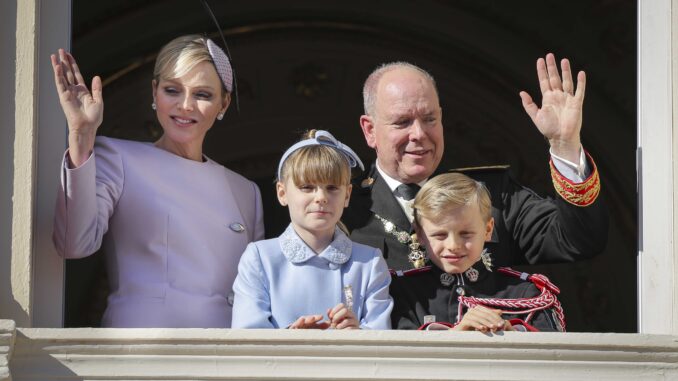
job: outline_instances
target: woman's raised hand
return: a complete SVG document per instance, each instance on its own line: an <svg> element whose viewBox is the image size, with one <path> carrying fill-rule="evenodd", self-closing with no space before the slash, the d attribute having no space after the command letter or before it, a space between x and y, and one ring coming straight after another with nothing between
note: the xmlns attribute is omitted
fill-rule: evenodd
<svg viewBox="0 0 678 381"><path fill-rule="evenodd" d="M96 76L92 79L91 93L86 85L83 77L73 56L69 53L60 48L57 55L51 55L51 61L54 72L55 82L61 105L67 120L69 131L69 154L71 162L76 168L87 160L93 149L96 132L103 119L102 83L100 77Z"/></svg>

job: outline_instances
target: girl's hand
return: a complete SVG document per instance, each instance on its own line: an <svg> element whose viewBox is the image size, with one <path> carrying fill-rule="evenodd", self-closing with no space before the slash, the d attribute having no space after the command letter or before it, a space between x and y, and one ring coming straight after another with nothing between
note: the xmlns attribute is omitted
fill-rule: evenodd
<svg viewBox="0 0 678 381"><path fill-rule="evenodd" d="M330 327L330 323L326 321L323 321L323 315L309 315L300 317L287 328L292 329L326 329Z"/></svg>
<svg viewBox="0 0 678 381"><path fill-rule="evenodd" d="M460 322L450 330L461 331L470 331L493 332L500 330L513 330L513 329L509 322L504 320L501 316L501 311L481 306L477 306L468 310Z"/></svg>
<svg viewBox="0 0 678 381"><path fill-rule="evenodd" d="M331 309L328 309L327 313L330 323L331 328L338 329L358 329L360 328L358 319L356 318L355 314L342 303L340 303Z"/></svg>
<svg viewBox="0 0 678 381"><path fill-rule="evenodd" d="M95 76L92 81L90 93L74 58L71 54L59 48L58 57L54 54L50 56L54 74L54 78L61 105L67 120L69 131L69 153L72 163L77 167L87 160L93 148L96 131L103 119L103 109L102 86L100 77Z"/></svg>

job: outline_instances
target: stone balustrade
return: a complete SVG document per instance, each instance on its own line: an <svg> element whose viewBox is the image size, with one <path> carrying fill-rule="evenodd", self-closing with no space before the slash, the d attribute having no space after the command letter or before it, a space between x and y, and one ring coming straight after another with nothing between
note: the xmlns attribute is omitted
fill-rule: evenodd
<svg viewBox="0 0 678 381"><path fill-rule="evenodd" d="M678 380L678 337L662 335L585 333L509 333L488 335L475 332L349 331L188 329L117 329L83 328L74 329L16 328L12 321L0 320L0 380L68 380L101 379L112 380L173 379L207 380L218 379L332 379L353 380L360 379L415 380L427 379L540 380L604 379L627 380Z"/></svg>

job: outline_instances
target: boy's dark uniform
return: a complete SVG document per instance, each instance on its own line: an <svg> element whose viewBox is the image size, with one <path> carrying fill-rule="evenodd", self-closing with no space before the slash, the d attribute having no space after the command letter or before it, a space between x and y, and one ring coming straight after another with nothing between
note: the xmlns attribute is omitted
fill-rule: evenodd
<svg viewBox="0 0 678 381"><path fill-rule="evenodd" d="M596 197L586 206L571 204L562 197L544 198L517 183L510 175L506 165L458 171L485 184L490 192L492 203L492 212L495 222L492 240L484 246L492 253L495 266L499 267L524 264L539 264L571 262L589 258L603 251L607 242L608 226L608 213L601 197ZM383 222L374 217L375 213L394 224L397 230L413 233L412 226L386 183L381 177L374 164L365 177L354 182L349 206L342 219L351 232L351 240L381 249L390 269L405 270L414 268L407 258L410 248L405 244L398 242L394 235L386 233ZM597 169L589 156L589 167L593 171L585 183L597 180L598 191L600 186Z"/></svg>
<svg viewBox="0 0 678 381"><path fill-rule="evenodd" d="M587 155L591 175L582 184L573 184L557 172L551 161L550 166L554 187L559 196L552 198L544 198L517 183L510 174L508 166L487 167L457 171L485 184L490 193L495 224L491 240L484 245L491 254L495 268L523 264L539 264L572 262L593 257L603 251L607 241L609 218L607 208L599 195L600 181L596 166L591 157ZM410 270L414 267L408 260L409 246L398 241L394 235L386 232L383 221L376 218L375 214L394 224L397 231L413 234L413 228L392 192L373 164L365 176L354 183L349 207L342 219L351 232L351 240L381 249L391 270ZM456 317L456 295L441 287L433 274L411 277L393 277L390 292L394 300L393 326L399 328L412 328L421 322L422 314L439 315L438 305L449 311L444 318ZM520 297L520 293L537 290L528 283L523 286L503 288L504 284L500 282L501 287L495 288L479 284L474 291L481 295L500 297ZM549 331L546 316L542 316L537 324ZM498 280L492 280L492 284L497 285ZM496 291L510 296L503 296Z"/></svg>
<svg viewBox="0 0 678 381"><path fill-rule="evenodd" d="M399 281L391 283L391 293L398 295L391 316L393 329L417 329L426 323L424 316L430 316L435 322L456 323L457 319L459 303L458 298L460 294L468 297L509 299L526 298L531 298L540 294L540 290L532 283L519 278L501 274L495 270L491 272L487 271L480 260L473 266L480 274L474 282L462 273L448 276L449 282L441 282L442 270L435 266L419 271L413 271L406 275L396 276ZM528 323L540 331L563 331L553 309L549 308L536 312ZM515 318L525 320L527 315L514 315L506 314L501 317L507 320ZM464 307L463 313L467 312Z"/></svg>

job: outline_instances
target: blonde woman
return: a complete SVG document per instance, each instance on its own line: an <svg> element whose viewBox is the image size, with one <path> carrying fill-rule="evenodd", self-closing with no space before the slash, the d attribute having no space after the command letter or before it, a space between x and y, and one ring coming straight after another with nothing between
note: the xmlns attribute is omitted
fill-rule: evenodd
<svg viewBox="0 0 678 381"><path fill-rule="evenodd" d="M197 35L189 35L174 39L161 49L156 61L152 82L153 100L152 107L163 130L162 136L155 143L143 143L95 136L103 117L102 79L94 77L89 91L72 55L62 50L51 56L57 90L69 129L68 148L64 156L61 172L62 181L57 202L53 239L59 254L66 258L82 258L104 246L111 292L101 325L108 327L230 327L232 306L232 287L240 256L249 242L264 238L263 213L259 189L254 183L216 163L204 155L202 149L206 133L230 106L233 76L228 57L213 41Z"/></svg>

